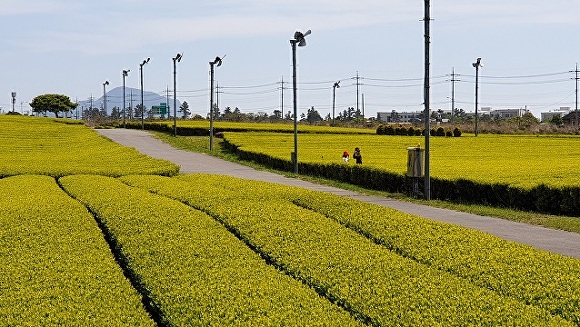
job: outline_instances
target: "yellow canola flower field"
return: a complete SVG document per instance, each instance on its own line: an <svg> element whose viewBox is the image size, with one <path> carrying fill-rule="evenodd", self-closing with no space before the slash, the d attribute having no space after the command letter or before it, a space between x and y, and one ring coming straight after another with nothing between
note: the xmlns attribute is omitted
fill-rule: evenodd
<svg viewBox="0 0 580 327"><path fill-rule="evenodd" d="M178 173L179 166L164 160L154 159L140 153L134 149L122 146L106 139L85 126L82 122L71 120L4 115L0 115L0 176L10 176L22 174L37 174L48 175L56 177L73 174L97 174L113 176L118 176L126 174L150 174L173 175Z"/></svg>
<svg viewBox="0 0 580 327"><path fill-rule="evenodd" d="M328 299L346 309L354 316L368 324L378 326L416 326L421 325L444 326L487 325L555 326L574 325L561 317L553 316L543 309L476 285L472 282L445 271L432 268L419 261L403 256L357 232L317 212L297 206L291 201L312 195L300 189L253 181L205 175L181 175L173 178L156 176L125 176L120 179L132 186L148 189L153 192L173 198L206 212L219 221L267 259L290 275L317 290ZM447 231L443 224L440 232L443 236ZM399 215L399 212L388 212L389 215ZM418 218L417 225L420 230L421 223Z"/></svg>
<svg viewBox="0 0 580 327"><path fill-rule="evenodd" d="M465 179L480 182L494 184L498 183L526 189L542 184L553 187L580 186L580 177L574 169L580 159L580 136L564 136L498 135L481 134L477 137L466 135L459 137L430 137L430 171L432 177L449 180ZM328 164L333 163L342 163L341 156L346 149L352 156L355 147L360 147L363 158L363 166L373 167L400 174L405 174L407 167L407 148L419 146L424 149L424 137L369 135L357 135L313 134L306 133L298 135L298 161L302 162ZM245 151L264 154L289 161L294 150L293 134L258 132L227 132L224 139ZM355 165L354 160L350 160L347 165Z"/></svg>
<svg viewBox="0 0 580 327"><path fill-rule="evenodd" d="M427 220L408 214L327 193L303 191L301 196L292 200L295 204L318 212L368 237L374 241L404 256L425 264L433 268L456 275L484 288L492 290L498 293L547 310L554 315L559 315L580 325L580 260L536 250L528 246L505 241L494 236L464 227Z"/></svg>
<svg viewBox="0 0 580 327"><path fill-rule="evenodd" d="M265 123L214 121L214 128L216 132L223 131L259 131L292 133L294 130L293 122L283 123ZM316 133L349 134L376 134L376 130L374 129L351 128L345 127L339 127L321 126L301 124L299 128L301 132ZM178 120L177 124L178 128L197 128L209 130L210 124L209 120ZM173 121L162 121L155 124L163 124L171 128L173 127Z"/></svg>
<svg viewBox="0 0 580 327"><path fill-rule="evenodd" d="M101 176L80 175L63 177L60 181L65 190L87 205L98 217L117 241L117 246L136 278L142 283L141 287L149 296L160 313L163 324L169 326L363 326L345 311L322 298L313 290L275 269L220 224L210 217L179 202L151 194L145 190L130 187L115 179Z"/></svg>
<svg viewBox="0 0 580 327"><path fill-rule="evenodd" d="M5 326L156 326L143 307L140 296L125 278L121 269L117 264L94 218L84 207L61 190L53 178L46 176L23 175L0 179L0 325Z"/></svg>

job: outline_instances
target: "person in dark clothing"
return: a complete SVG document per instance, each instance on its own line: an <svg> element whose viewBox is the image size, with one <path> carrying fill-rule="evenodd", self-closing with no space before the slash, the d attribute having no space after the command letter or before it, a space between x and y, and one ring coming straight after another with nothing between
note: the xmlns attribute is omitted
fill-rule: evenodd
<svg viewBox="0 0 580 327"><path fill-rule="evenodd" d="M352 156L355 160L356 162L356 164L362 164L362 156L358 147L356 147Z"/></svg>

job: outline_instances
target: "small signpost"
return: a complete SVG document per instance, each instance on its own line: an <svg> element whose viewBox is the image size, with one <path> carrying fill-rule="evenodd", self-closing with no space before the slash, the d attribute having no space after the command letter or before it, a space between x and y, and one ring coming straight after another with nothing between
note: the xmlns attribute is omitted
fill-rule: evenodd
<svg viewBox="0 0 580 327"><path fill-rule="evenodd" d="M167 113L167 103L160 103L160 105L156 106L152 106L152 114L154 115L165 116Z"/></svg>
<svg viewBox="0 0 580 327"><path fill-rule="evenodd" d="M423 172L424 160L424 150L418 146L416 147L411 147L407 148L408 152L407 169L407 177L409 177L412 183L411 190L413 196L420 196L419 187L419 180L424 176Z"/></svg>

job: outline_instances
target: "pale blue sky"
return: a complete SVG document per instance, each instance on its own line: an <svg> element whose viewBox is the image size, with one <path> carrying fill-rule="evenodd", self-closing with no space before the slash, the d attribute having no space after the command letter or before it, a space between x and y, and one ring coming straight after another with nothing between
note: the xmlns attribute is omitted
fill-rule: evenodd
<svg viewBox="0 0 580 327"><path fill-rule="evenodd" d="M209 60L226 54L223 65L216 70L216 81L220 87L220 107L238 107L245 112L272 112L280 107L279 81L291 82L292 74L290 39L296 30L312 30L305 47L298 50L299 112L304 112L313 105L323 116L331 112L333 83L341 79L341 87L336 94L337 112L356 105L355 75L360 74L361 107L364 93L366 117L375 116L377 111L414 111L422 109L422 89L424 44L423 31L424 2L419 0L333 0L309 1L249 0L245 1L223 0L204 1L178 0L155 1L143 0L18 0L0 0L0 66L0 104L4 112L11 109L11 91L17 91L16 110L29 111L28 104L37 94L61 93L79 101L102 96L104 80L110 81L109 89L122 85L121 70L131 69L126 86L139 88L139 63L148 56L152 59L144 68L145 90L160 93L173 86L173 57L179 52L185 54L178 66L178 99L189 103L194 113L205 116L209 107ZM474 61L481 56L484 67L480 69L480 105L496 109L528 107L538 118L541 112L575 105L575 83L572 71L580 60L580 0L485 0L436 0L432 2L431 93L432 109L450 109L451 84L449 75L453 66L460 81L456 83L456 106L467 111L474 111ZM292 109L291 83L284 94L284 112Z"/></svg>

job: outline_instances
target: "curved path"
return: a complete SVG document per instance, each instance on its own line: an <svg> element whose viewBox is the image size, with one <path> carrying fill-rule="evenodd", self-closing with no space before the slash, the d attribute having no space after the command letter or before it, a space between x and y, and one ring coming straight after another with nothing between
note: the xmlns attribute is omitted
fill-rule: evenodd
<svg viewBox="0 0 580 327"><path fill-rule="evenodd" d="M180 173L208 173L228 175L248 179L265 181L317 190L324 191L396 209L426 218L455 224L483 231L505 239L525 244L541 249L580 259L580 234L550 229L538 226L481 216L406 202L382 197L363 195L355 192L332 187L315 184L297 179L289 178L269 172L261 171L204 154L176 149L157 139L147 132L139 130L123 129L103 129L96 132L120 144L134 148L142 153L152 157L171 161L181 166Z"/></svg>

